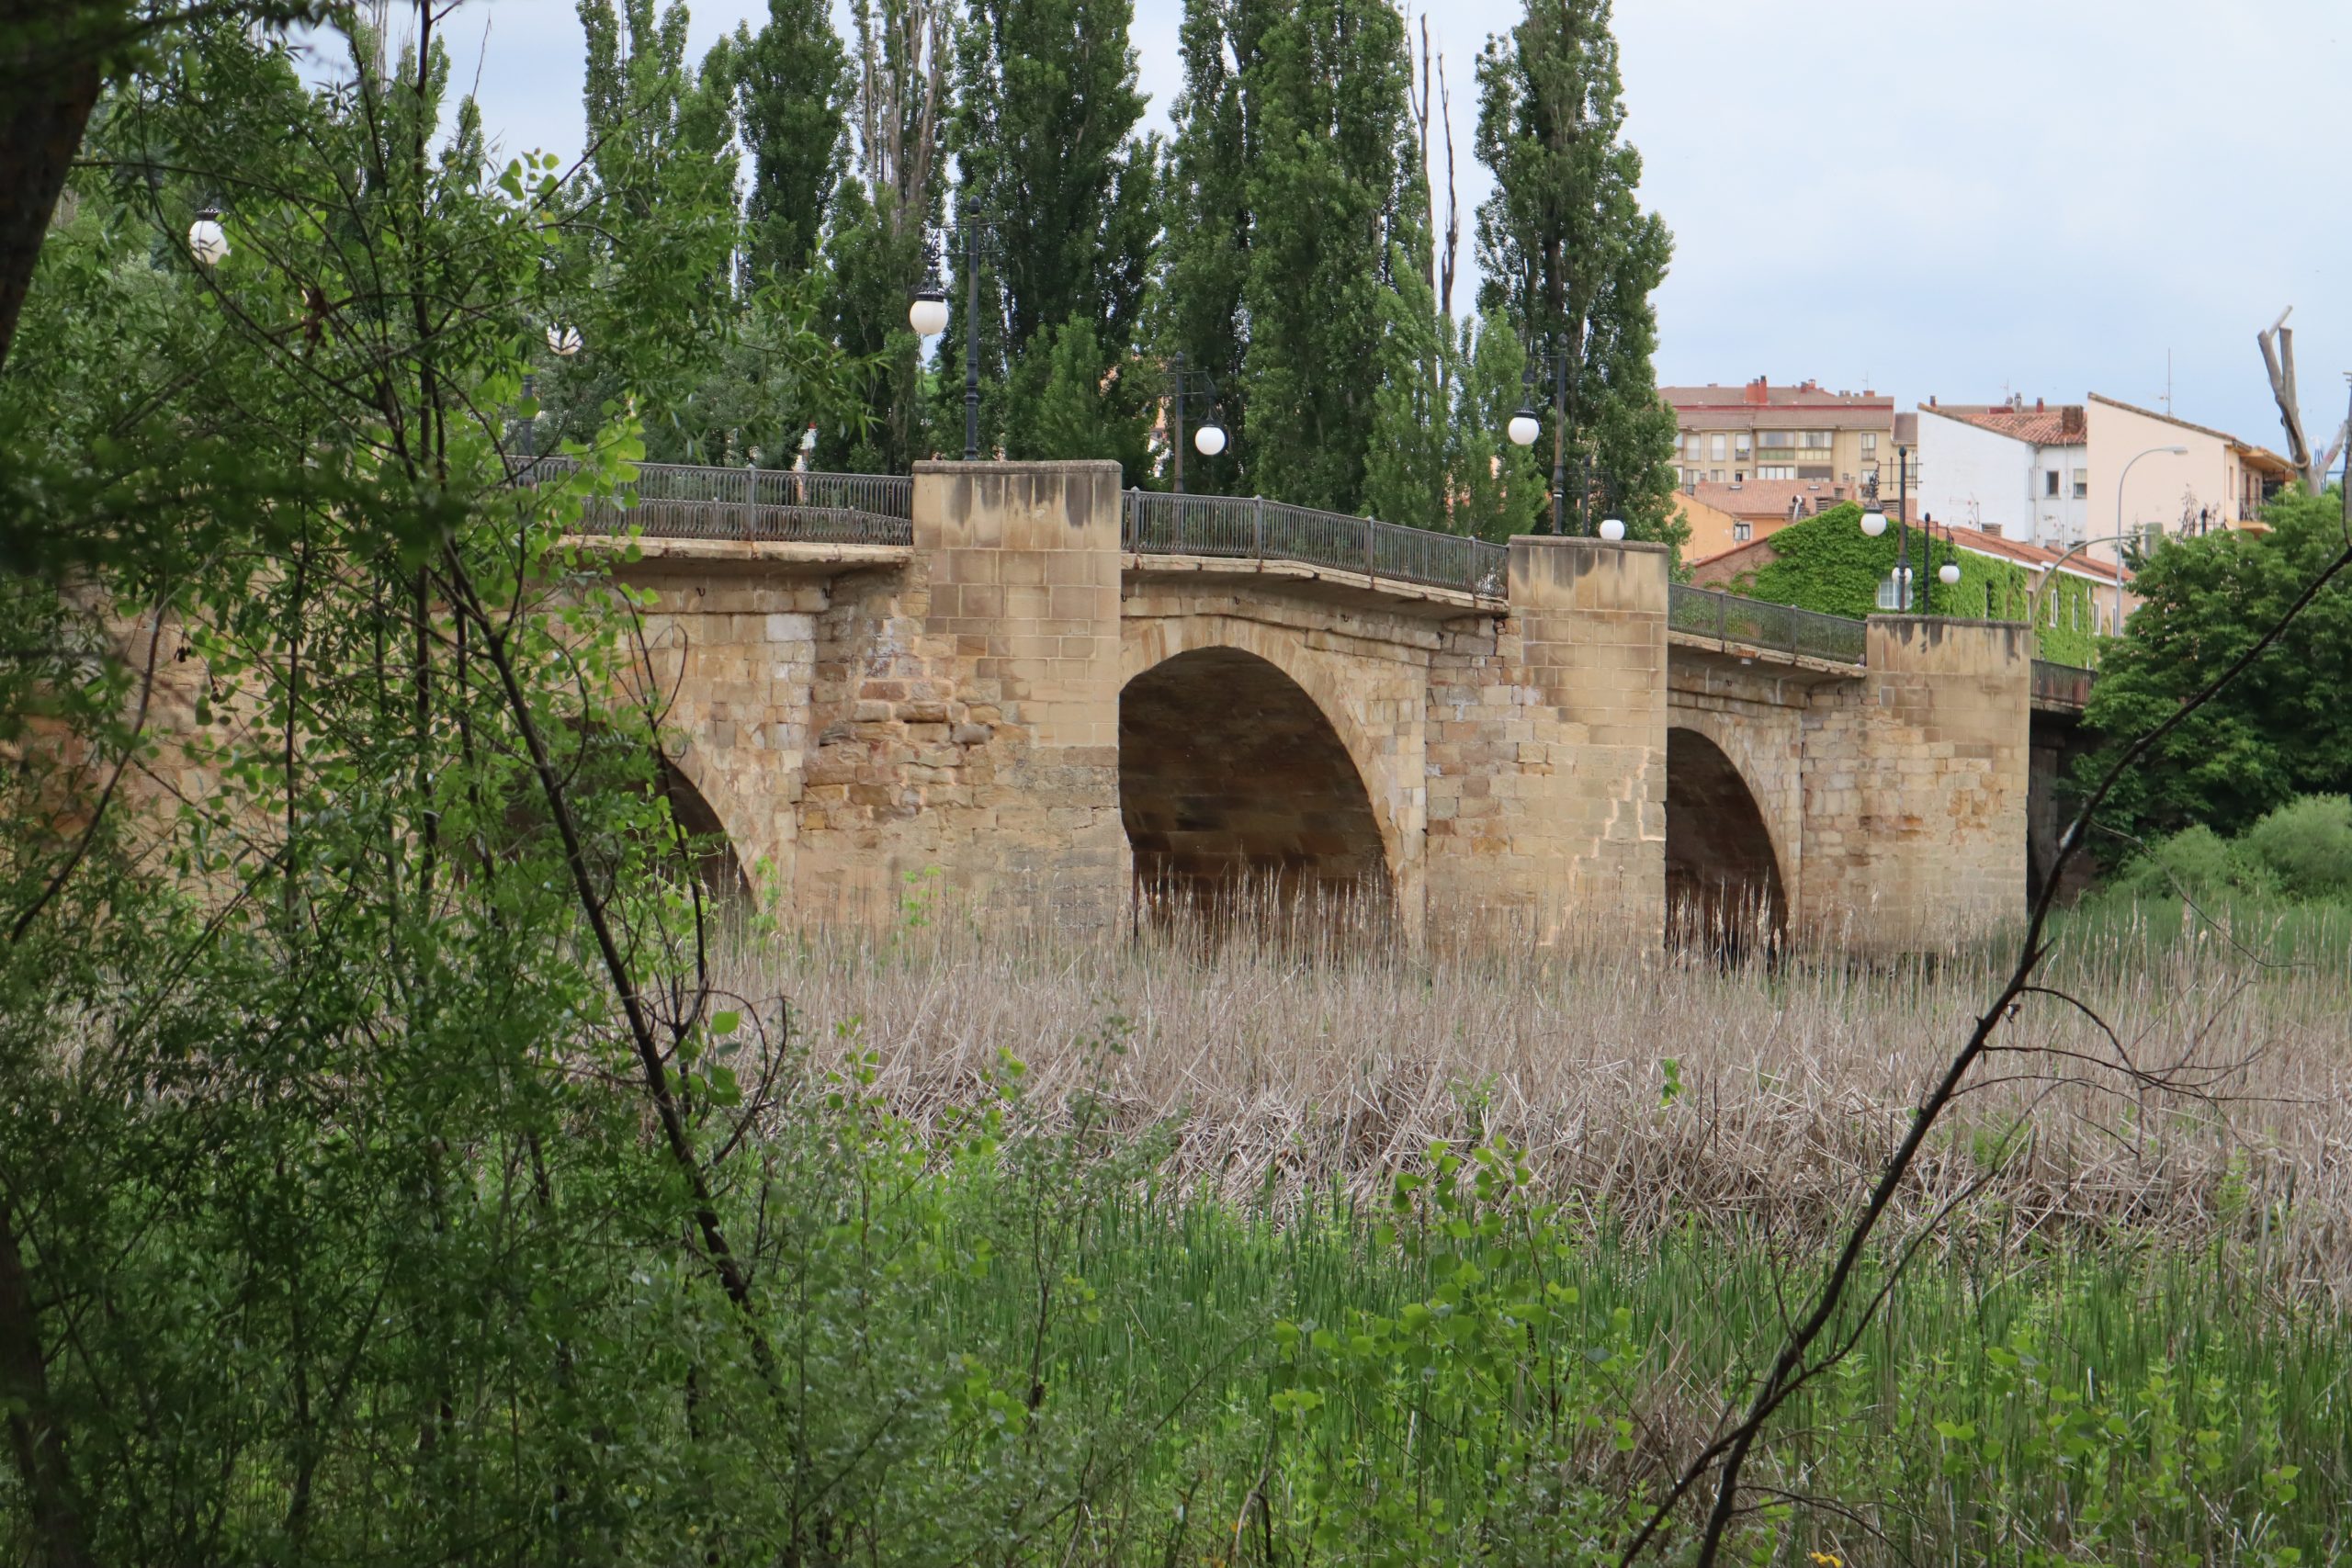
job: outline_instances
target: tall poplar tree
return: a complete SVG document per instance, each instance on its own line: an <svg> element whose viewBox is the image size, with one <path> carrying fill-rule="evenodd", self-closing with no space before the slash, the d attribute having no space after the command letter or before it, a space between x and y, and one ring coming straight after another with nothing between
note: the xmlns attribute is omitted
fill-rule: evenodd
<svg viewBox="0 0 2352 1568"><path fill-rule="evenodd" d="M1417 257L1427 250L1425 210L1409 104L1411 63L1401 17L1385 0L1295 0L1268 25L1242 74L1259 125L1259 149L1246 169L1251 235L1242 303L1250 334L1244 360L1252 460L1261 490L1295 503L1353 511L1362 502L1388 297L1396 288L1392 244Z"/></svg>
<svg viewBox="0 0 2352 1568"><path fill-rule="evenodd" d="M1108 456L1140 445L1113 431L1072 432L1066 419L1087 396L1099 393L1128 360L1159 229L1153 194L1159 143L1133 134L1145 108L1129 38L1133 0L974 0L958 40L956 105L947 137L959 174L958 208L984 217L994 235L981 260L985 440L1016 457ZM1057 442L1078 439L1084 451L1041 445L1036 403L1058 377ZM1099 401L1102 418L1140 430L1140 411L1130 385L1126 397ZM945 348L960 365L963 322L957 321ZM961 397L951 377L943 378L943 398Z"/></svg>
<svg viewBox="0 0 2352 1568"><path fill-rule="evenodd" d="M831 22L830 0L769 0L768 20L755 35L743 24L734 36L735 84L740 135L753 165L747 206L746 260L752 278L800 273L813 265L846 164L846 114L852 85L844 47Z"/></svg>
<svg viewBox="0 0 2352 1568"><path fill-rule="evenodd" d="M908 299L927 276L926 245L941 216L952 0L854 0L853 124L855 140L856 175L840 189L832 235L829 310L837 342L854 357L879 359L885 369L873 384L865 427L836 426L820 431L820 463L861 471L899 472L929 450L919 343L907 323Z"/></svg>
<svg viewBox="0 0 2352 1568"><path fill-rule="evenodd" d="M1162 191L1166 230L1162 285L1154 311L1153 333L1164 355L1182 354L1189 368L1211 376L1223 396L1221 413L1235 439L1218 458L1187 458L1187 487L1203 492L1239 492L1249 489L1254 468L1244 360L1247 340L1244 310L1253 233L1248 170L1261 145L1255 105L1245 88L1246 62L1252 61L1277 0L1187 0L1179 39L1185 73L1170 116L1174 130Z"/></svg>
<svg viewBox="0 0 2352 1568"><path fill-rule="evenodd" d="M1497 181L1476 219L1482 310L1490 319L1508 316L1533 340L1566 355L1569 367L1565 421L1571 527L1581 511L1589 525L1604 513L1623 516L1633 537L1673 539L1679 530L1671 507L1673 418L1657 398L1652 364L1657 325L1651 298L1670 260L1671 237L1662 220L1639 206L1640 157L1623 137L1624 112L1610 0L1527 0L1524 17L1507 38L1491 38L1477 67L1482 96L1476 151Z"/></svg>

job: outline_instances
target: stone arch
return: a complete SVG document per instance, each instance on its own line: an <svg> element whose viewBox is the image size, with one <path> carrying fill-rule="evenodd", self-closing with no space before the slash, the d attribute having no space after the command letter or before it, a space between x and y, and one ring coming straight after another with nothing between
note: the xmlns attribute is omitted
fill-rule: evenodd
<svg viewBox="0 0 2352 1568"><path fill-rule="evenodd" d="M1217 650L1250 655L1272 666L1303 692L1339 739L1366 793L1379 832L1396 912L1408 931L1418 934L1421 915L1427 804L1423 739L1427 710L1428 669L1377 638L1351 638L1285 620L1282 602L1250 607L1246 600L1176 593L1129 605L1123 631L1121 675L1123 689L1156 667L1190 653Z"/></svg>
<svg viewBox="0 0 2352 1568"><path fill-rule="evenodd" d="M1351 748L1329 711L1291 673L1261 654L1212 645L1172 654L1129 678L1121 691L1119 727L1120 803L1139 891L1159 890L1199 907L1240 891L1293 897L1363 897L1386 911L1396 907L1392 848Z"/></svg>
<svg viewBox="0 0 2352 1568"><path fill-rule="evenodd" d="M1756 796L1740 770L1720 744L1698 729L1677 725L1668 730L1666 866L1668 941L1736 946L1749 934L1760 932L1774 942L1786 933L1788 900L1772 835Z"/></svg>
<svg viewBox="0 0 2352 1568"><path fill-rule="evenodd" d="M686 756L673 757L665 750L659 756L659 785L679 827L698 845L691 864L694 874L710 898L727 902L751 902L754 891L736 849L736 840L704 790L688 775Z"/></svg>

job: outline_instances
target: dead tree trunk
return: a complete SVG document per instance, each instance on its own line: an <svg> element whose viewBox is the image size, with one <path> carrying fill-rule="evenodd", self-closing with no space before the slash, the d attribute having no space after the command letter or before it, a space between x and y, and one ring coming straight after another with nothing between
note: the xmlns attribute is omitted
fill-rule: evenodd
<svg viewBox="0 0 2352 1568"><path fill-rule="evenodd" d="M2329 473L2343 451L2348 435L2352 434L2352 417L2340 425L2324 453L2314 453L2305 436L2297 390L2292 330L2286 326L2292 306L2282 311L2272 326L2256 336L2284 427L2290 459L2299 471L2305 491L2315 496L2324 493Z"/></svg>

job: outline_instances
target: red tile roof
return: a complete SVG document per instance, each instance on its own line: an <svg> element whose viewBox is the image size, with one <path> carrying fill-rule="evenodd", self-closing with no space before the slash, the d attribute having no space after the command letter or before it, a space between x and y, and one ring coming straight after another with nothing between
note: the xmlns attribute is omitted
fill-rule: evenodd
<svg viewBox="0 0 2352 1568"><path fill-rule="evenodd" d="M1919 412L1940 416L2037 446L2083 446L2087 442L2086 422L2081 405L2025 409L2007 405L1952 405L1924 406Z"/></svg>
<svg viewBox="0 0 2352 1568"><path fill-rule="evenodd" d="M1789 516L1792 498L1804 502L1804 514L1809 516L1848 500L1855 500L1854 487L1827 480L1747 480L1738 484L1702 482L1686 488L1701 502L1741 519L1784 519Z"/></svg>
<svg viewBox="0 0 2352 1568"><path fill-rule="evenodd" d="M2064 559L2064 570L2070 575L2078 575L2112 584L2120 575L2116 565L2079 552L2073 555L1971 527L1953 527L1933 523L1928 528L1936 537L1947 539L1957 547L1995 558L2009 560L2041 573ZM2121 573L2124 581L2130 581L2129 572Z"/></svg>

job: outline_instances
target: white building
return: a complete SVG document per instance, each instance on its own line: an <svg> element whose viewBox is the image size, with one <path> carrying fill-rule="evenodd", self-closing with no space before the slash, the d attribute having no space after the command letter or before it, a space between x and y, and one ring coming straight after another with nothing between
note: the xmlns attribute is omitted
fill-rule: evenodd
<svg viewBox="0 0 2352 1568"><path fill-rule="evenodd" d="M2082 405L2051 406L2017 398L2003 405L1945 405L1934 400L1918 408L1918 493L1921 511L1939 523L2063 550L2091 536L2091 466L2087 412Z"/></svg>
<svg viewBox="0 0 2352 1568"><path fill-rule="evenodd" d="M2293 468L2279 455L2219 431L2092 393L2086 408L2093 480L2089 498L2094 536L2125 533L2140 538L2258 525L2259 506L2294 479ZM2113 559L2113 547L2101 547L2097 553Z"/></svg>

